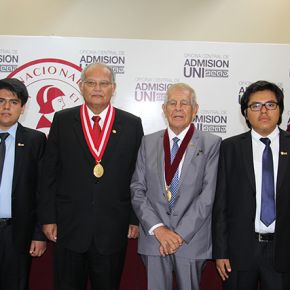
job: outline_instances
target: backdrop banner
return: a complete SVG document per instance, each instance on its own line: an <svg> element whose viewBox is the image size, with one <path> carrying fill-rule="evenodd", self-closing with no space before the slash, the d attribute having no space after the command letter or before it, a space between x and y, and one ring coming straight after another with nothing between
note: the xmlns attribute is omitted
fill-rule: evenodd
<svg viewBox="0 0 290 290"><path fill-rule="evenodd" d="M284 90L285 96L285 110L281 127L286 130L290 114L290 45L276 44L224 43L180 41L167 41L124 39L110 39L67 37L54 37L0 36L0 78L13 77L20 79L27 86L30 97L26 106L26 110L20 121L26 126L48 133L53 116L56 111L82 104L83 100L78 87L81 69L93 62L102 62L112 67L116 74L117 82L117 89L112 101L114 106L128 111L141 117L146 134L162 129L166 126L165 120L161 108L166 90L173 82L186 82L196 90L197 98L200 109L195 121L196 127L201 130L211 132L225 138L242 132L247 129L243 118L240 113L239 99L249 84L258 80L266 80L274 82Z"/></svg>

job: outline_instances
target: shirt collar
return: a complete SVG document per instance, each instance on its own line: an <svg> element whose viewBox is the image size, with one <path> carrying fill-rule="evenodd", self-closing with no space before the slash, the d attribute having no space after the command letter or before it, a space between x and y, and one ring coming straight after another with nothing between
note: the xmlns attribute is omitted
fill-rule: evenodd
<svg viewBox="0 0 290 290"><path fill-rule="evenodd" d="M168 133L170 142L174 137L178 137L180 140L181 141L183 140L186 134L190 127L190 125L188 125L182 132L177 135L172 131L170 127L168 127Z"/></svg>
<svg viewBox="0 0 290 290"><path fill-rule="evenodd" d="M97 115L99 116L100 116L102 122L104 122L105 119L109 108L109 106L108 106L99 114ZM86 105L87 107L90 120L92 120L92 117L95 116L96 116L96 114L94 114L90 108Z"/></svg>
<svg viewBox="0 0 290 290"><path fill-rule="evenodd" d="M276 128L267 136L266 137L270 139L271 141L271 142L278 137L280 132L278 126L276 126ZM265 138L265 136L261 136L261 135L257 133L253 128L251 131L251 135L254 140L259 141L261 137L262 138Z"/></svg>
<svg viewBox="0 0 290 290"><path fill-rule="evenodd" d="M15 124L11 126L8 130L5 131L0 129L0 133L8 132L9 134L9 136L11 136L15 138L16 137L16 133L18 126L18 122L15 123Z"/></svg>

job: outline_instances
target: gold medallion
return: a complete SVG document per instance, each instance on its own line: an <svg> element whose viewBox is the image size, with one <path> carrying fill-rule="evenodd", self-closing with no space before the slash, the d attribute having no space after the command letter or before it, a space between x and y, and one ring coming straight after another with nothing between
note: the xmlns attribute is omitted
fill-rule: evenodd
<svg viewBox="0 0 290 290"><path fill-rule="evenodd" d="M95 177L99 178L103 176L104 172L104 170L103 166L99 163L98 163L94 166L93 173L95 176Z"/></svg>
<svg viewBox="0 0 290 290"><path fill-rule="evenodd" d="M168 201L170 201L172 197L172 194L170 190L167 190L167 197Z"/></svg>

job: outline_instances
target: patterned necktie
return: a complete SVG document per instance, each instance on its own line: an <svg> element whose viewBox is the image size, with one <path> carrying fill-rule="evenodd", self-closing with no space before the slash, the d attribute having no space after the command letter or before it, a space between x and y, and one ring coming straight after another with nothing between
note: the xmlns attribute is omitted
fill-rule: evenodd
<svg viewBox="0 0 290 290"><path fill-rule="evenodd" d="M3 169L3 167L5 159L6 146L5 142L6 138L9 136L9 133L5 132L7 133L0 133L0 184L1 184Z"/></svg>
<svg viewBox="0 0 290 290"><path fill-rule="evenodd" d="M171 182L170 188L171 194L171 199L169 202L169 209L172 210L177 194L178 189L179 177L179 172L178 167L175 173ZM180 139L176 137L175 137L171 140L173 140L173 147L172 147L170 155L171 155L171 165L176 155L179 148L178 143Z"/></svg>
<svg viewBox="0 0 290 290"><path fill-rule="evenodd" d="M93 116L92 118L93 122L94 120L93 129L94 134L96 137L97 142L99 138L101 133L101 128L99 124L100 118L101 120L100 116Z"/></svg>
<svg viewBox="0 0 290 290"><path fill-rule="evenodd" d="M263 152L262 161L262 181L261 212L260 219L267 227L275 220L276 216L275 210L274 183L274 177L273 162L272 151L270 145L271 142L269 138L260 138L260 141L266 145Z"/></svg>

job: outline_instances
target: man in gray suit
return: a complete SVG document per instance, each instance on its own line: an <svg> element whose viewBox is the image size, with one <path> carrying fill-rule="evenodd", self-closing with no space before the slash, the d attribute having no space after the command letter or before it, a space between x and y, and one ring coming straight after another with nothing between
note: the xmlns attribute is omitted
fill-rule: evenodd
<svg viewBox="0 0 290 290"><path fill-rule="evenodd" d="M172 272L175 272L179 290L198 290L202 271L205 261L211 257L211 214L216 182L218 155L221 138L210 134L198 131L192 123L198 111L198 107L194 90L186 84L178 83L169 87L163 107L163 111L168 123L168 129L145 136L142 141L138 156L135 172L133 176L131 186L133 207L140 222L140 235L138 245L138 251L141 255L147 270L148 282L148 290L163 290L172 289Z"/></svg>

